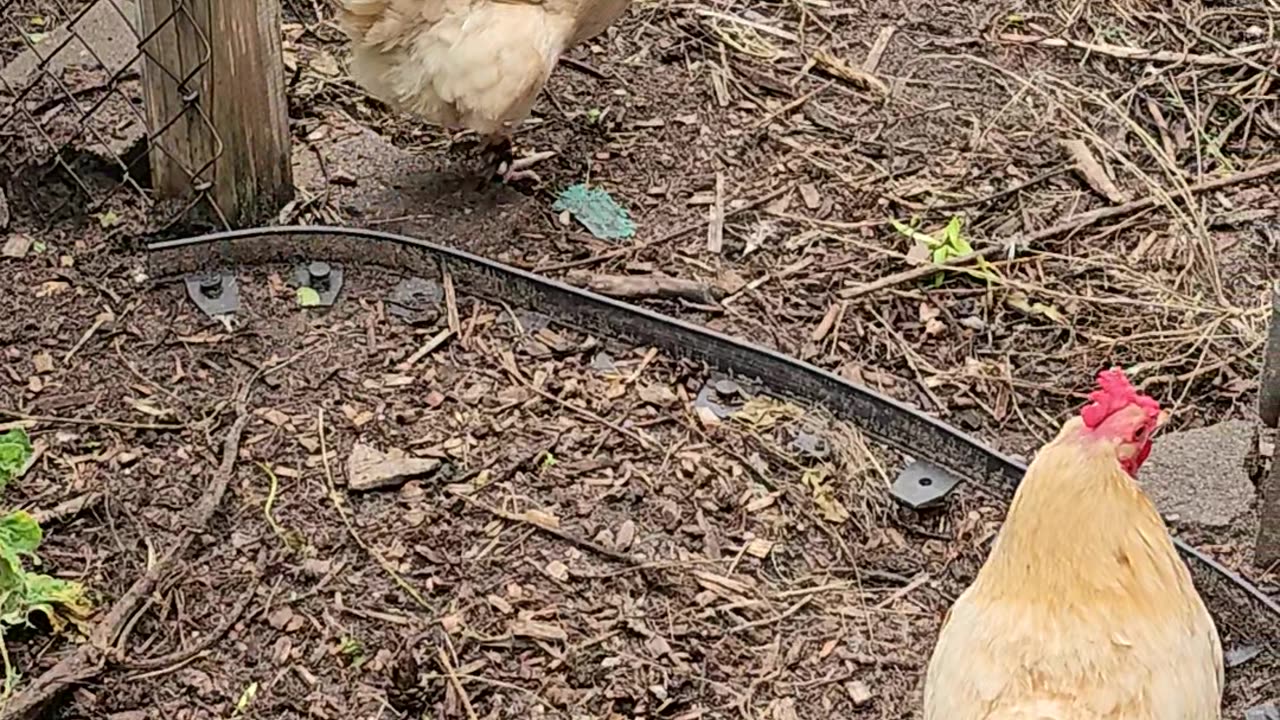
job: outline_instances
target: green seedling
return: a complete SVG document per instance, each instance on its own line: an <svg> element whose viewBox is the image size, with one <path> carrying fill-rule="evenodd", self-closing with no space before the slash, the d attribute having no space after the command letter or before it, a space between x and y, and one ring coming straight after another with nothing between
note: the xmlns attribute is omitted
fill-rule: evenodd
<svg viewBox="0 0 1280 720"><path fill-rule="evenodd" d="M962 233L963 219L959 216L954 216L942 230L935 234L925 233L895 219L889 220L894 228L900 233L922 244L928 250L931 263L942 265L956 259L967 257L974 254L974 250ZM989 284L998 283L999 276L995 269L982 258L977 258L976 269L949 266L947 270L967 274L985 281ZM945 279L945 271L941 271L933 277L934 288L941 286Z"/></svg>
<svg viewBox="0 0 1280 720"><path fill-rule="evenodd" d="M352 636L346 636L341 641L339 647L340 654L344 656L352 669L358 669L365 663L366 659L365 650L363 644L359 639Z"/></svg>

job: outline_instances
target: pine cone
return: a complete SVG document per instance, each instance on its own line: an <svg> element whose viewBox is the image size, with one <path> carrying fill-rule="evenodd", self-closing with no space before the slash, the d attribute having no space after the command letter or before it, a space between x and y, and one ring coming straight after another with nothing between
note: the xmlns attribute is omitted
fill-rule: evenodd
<svg viewBox="0 0 1280 720"><path fill-rule="evenodd" d="M426 689L421 685L419 665L411 649L406 648L392 664L390 671L391 686L387 692L388 702L397 710L411 717L419 717L426 708L428 700Z"/></svg>

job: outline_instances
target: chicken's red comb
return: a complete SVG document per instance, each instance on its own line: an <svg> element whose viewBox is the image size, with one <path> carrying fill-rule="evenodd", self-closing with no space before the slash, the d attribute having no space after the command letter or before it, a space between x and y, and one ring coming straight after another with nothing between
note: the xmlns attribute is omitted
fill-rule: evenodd
<svg viewBox="0 0 1280 720"><path fill-rule="evenodd" d="M1149 419L1153 420L1159 415L1160 407L1156 400L1137 391L1119 367L1111 370L1101 371L1098 376L1099 389L1089 394L1090 404L1081 409L1081 417L1086 427L1094 430L1112 414L1130 405L1137 405L1145 411Z"/></svg>

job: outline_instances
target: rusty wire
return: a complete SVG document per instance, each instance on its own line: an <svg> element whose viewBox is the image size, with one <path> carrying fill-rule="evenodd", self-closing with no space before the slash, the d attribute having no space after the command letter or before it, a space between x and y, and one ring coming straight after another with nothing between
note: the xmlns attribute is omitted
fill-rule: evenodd
<svg viewBox="0 0 1280 720"><path fill-rule="evenodd" d="M212 195L212 168L224 149L200 96L201 75L210 68L210 38L193 16L185 0L176 0L167 14L154 20L145 34L140 30L143 19L135 0L0 0L0 190L5 190L14 223L32 231L66 218L137 209L154 230L193 219L192 211L203 207L202 221L228 226ZM162 152L185 177L191 191L177 203L157 203L149 186L151 171L148 152ZM182 123L200 123L213 139L212 153L193 167L175 155L161 138ZM188 69L166 67L149 49L155 39L166 30L176 32L180 25L198 39L195 56ZM161 73L177 84L184 106L169 117L149 117L142 79L152 73Z"/></svg>

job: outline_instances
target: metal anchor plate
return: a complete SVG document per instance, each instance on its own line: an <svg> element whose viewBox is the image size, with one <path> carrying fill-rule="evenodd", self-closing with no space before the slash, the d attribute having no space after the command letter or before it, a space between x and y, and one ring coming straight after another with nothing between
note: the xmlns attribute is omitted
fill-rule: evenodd
<svg viewBox="0 0 1280 720"><path fill-rule="evenodd" d="M233 314L238 310L239 302L238 284L235 274L229 271L214 272L189 275L184 279L188 295L202 312L211 318Z"/></svg>
<svg viewBox="0 0 1280 720"><path fill-rule="evenodd" d="M915 510L926 509L940 504L959 484L960 480L941 468L924 461L914 460L905 467L891 486L891 493L896 500Z"/></svg>
<svg viewBox="0 0 1280 720"><path fill-rule="evenodd" d="M322 261L309 261L295 267L293 278L296 284L302 287L309 287L316 291L319 299L318 306L332 306L339 295L343 282L343 272L340 265L332 264Z"/></svg>

